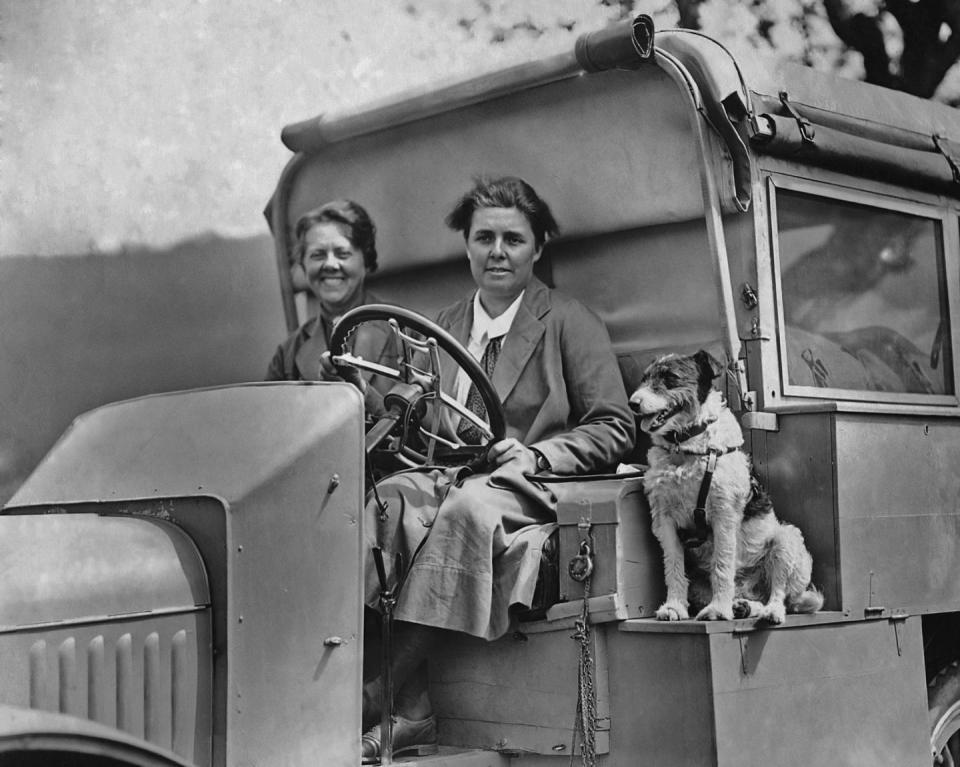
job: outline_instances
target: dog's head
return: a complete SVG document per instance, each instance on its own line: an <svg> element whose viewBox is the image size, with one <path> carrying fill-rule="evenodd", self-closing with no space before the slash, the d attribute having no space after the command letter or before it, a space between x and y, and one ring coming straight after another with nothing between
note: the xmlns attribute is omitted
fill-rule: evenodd
<svg viewBox="0 0 960 767"><path fill-rule="evenodd" d="M712 383L722 370L721 364L706 351L701 350L690 356L670 354L658 358L648 366L644 372L639 385L630 398L630 405L634 412L640 416L640 428L651 435L661 431L680 430L697 421L700 408L712 388Z"/></svg>

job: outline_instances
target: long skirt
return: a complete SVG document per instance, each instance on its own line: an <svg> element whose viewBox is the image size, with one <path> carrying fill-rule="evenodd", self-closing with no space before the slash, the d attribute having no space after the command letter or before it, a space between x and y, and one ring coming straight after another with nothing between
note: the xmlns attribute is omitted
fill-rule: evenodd
<svg viewBox="0 0 960 767"><path fill-rule="evenodd" d="M436 469L424 472L403 472L382 480L377 489L379 500L371 493L365 508L366 570L366 604L379 610L380 583L370 550L376 546L383 550L388 584L393 588L401 577L403 581L393 615L398 620L453 630L490 640L503 636L511 626L511 607L530 607L536 583L542 546L556 527L556 499L552 492L514 472L499 470L492 475L466 475L464 471ZM396 554L402 554L402 572L396 572Z"/></svg>

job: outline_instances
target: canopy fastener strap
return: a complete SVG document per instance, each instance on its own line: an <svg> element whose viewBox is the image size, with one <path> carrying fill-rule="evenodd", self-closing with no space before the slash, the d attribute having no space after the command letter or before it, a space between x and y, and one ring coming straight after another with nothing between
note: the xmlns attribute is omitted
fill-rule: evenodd
<svg viewBox="0 0 960 767"><path fill-rule="evenodd" d="M815 129L812 123L806 118L799 114L791 103L787 91L779 91L779 99L784 109L797 123L803 145L811 144L815 144Z"/></svg>
<svg viewBox="0 0 960 767"><path fill-rule="evenodd" d="M960 158L957 154L955 144L950 140L939 134L933 134L932 139L933 143L937 150L946 160L951 170L954 183L960 184Z"/></svg>

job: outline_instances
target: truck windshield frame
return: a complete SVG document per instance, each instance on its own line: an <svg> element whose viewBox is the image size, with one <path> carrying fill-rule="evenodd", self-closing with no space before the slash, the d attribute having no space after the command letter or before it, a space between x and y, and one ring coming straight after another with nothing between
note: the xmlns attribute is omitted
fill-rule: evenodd
<svg viewBox="0 0 960 767"><path fill-rule="evenodd" d="M957 211L943 201L929 204L821 182L778 176L769 178L769 204L781 385L784 396L883 403L957 406L956 346L958 265Z"/></svg>

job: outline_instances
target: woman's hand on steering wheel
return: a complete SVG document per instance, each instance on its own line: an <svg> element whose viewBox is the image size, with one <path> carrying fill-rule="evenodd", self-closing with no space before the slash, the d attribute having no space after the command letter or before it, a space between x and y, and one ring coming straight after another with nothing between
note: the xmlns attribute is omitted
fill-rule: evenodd
<svg viewBox="0 0 960 767"><path fill-rule="evenodd" d="M352 384L358 388L364 394L368 384L362 375L359 368L351 365L337 365L333 362L330 350L322 352L319 363L319 370L321 379L327 381L344 381Z"/></svg>

